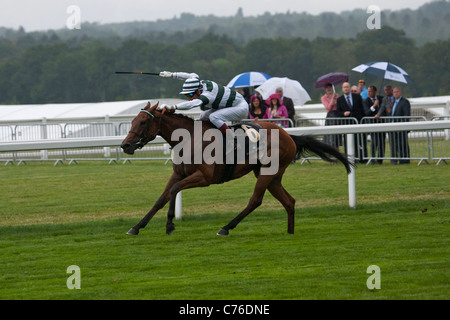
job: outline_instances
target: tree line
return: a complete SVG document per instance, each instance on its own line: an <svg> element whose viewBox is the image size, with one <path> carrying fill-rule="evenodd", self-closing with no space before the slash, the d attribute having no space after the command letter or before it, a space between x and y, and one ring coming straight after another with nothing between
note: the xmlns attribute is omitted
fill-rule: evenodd
<svg viewBox="0 0 450 320"><path fill-rule="evenodd" d="M193 41L199 40L207 34L226 35L242 45L255 39L280 37L289 39L296 38L302 38L310 40L320 37L337 39L342 38L355 38L358 33L367 30L367 20L372 15L362 8L338 13L332 12L326 12L316 15L312 15L305 12L265 13L257 16L247 15L252 13L239 9L235 16L219 17L212 15L198 16L188 13L183 13L170 19L151 21L137 21L121 23L99 24L82 21L80 30L75 32L66 28L55 30L32 32L27 33L29 40L34 39L35 42L41 42L56 35L62 40L76 43L86 38L106 40L110 45L117 44L121 39L134 38L169 44L185 45ZM390 10L388 5L380 7L380 24L384 27L390 27L402 30L420 46L428 42L438 40L446 40L450 38L450 2L446 0L434 0L416 9ZM14 30L0 27L0 39L4 38L9 40L23 36L25 29Z"/></svg>
<svg viewBox="0 0 450 320"><path fill-rule="evenodd" d="M351 82L356 84L358 79L365 79L368 84L381 85L381 79L353 72L352 68L363 63L373 61L388 61L405 69L415 83L407 85L392 83L401 86L406 96L430 96L450 94L450 40L436 40L420 46L403 31L389 27L376 30L368 30L358 33L355 38L334 38L317 37L313 39L299 38L261 38L250 40L244 45L228 36L208 33L198 40L185 44L172 44L137 38L118 39L114 42L96 39L79 39L76 43L65 41L54 35L36 43L30 35L24 32L22 37L0 40L0 104L30 104L91 102L178 97L182 82L158 77L131 75L116 75L114 71L137 71L158 72L162 70L196 72L203 79L209 79L225 85L237 74L249 71L262 71L274 77L288 77L299 81L309 93L314 102L318 102L324 91L314 88L316 78L330 72L348 72Z"/></svg>

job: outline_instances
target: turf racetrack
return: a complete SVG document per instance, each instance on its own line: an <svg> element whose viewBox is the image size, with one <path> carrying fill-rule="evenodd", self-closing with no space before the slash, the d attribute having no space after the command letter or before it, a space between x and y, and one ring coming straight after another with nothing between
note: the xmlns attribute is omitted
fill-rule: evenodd
<svg viewBox="0 0 450 320"><path fill-rule="evenodd" d="M143 161L125 165L85 162L70 166L35 163L18 166L1 166L0 171L2 186L0 209L0 299L300 299L448 299L450 295L449 265L450 195L449 183L450 169L447 165L359 166L356 172L357 210L348 208L347 176L343 166L327 164L319 161L303 165L296 164L289 167L283 181L286 188L296 200L295 235L287 235L287 216L283 207L267 192L263 204L225 237L216 237L216 232L238 214L245 206L252 192L255 180L253 175L221 185L183 191L183 221L175 221L176 231L168 237L165 233L166 206L137 237L124 234L142 218L159 196L171 172L171 164ZM69 290L66 283L71 274L66 271L72 264L80 267L81 290ZM380 289L369 289L367 268L372 265L380 267Z"/></svg>

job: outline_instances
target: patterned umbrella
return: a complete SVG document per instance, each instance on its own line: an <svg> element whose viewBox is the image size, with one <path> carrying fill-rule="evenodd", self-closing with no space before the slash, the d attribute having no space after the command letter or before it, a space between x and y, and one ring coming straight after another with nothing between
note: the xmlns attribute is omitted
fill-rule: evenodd
<svg viewBox="0 0 450 320"><path fill-rule="evenodd" d="M365 73L391 80L408 84L412 81L408 74L401 68L391 63L387 62L370 62L368 63L362 64L352 69L354 71L362 73Z"/></svg>
<svg viewBox="0 0 450 320"><path fill-rule="evenodd" d="M252 71L253 72L248 72L240 74L236 76L228 83L227 87L235 88L250 87L258 86L265 82L267 79L271 78L270 76L264 73L260 72L256 72Z"/></svg>
<svg viewBox="0 0 450 320"><path fill-rule="evenodd" d="M344 73L339 73L333 72L335 73L329 73L320 77L316 80L316 84L315 87L317 88L321 88L325 87L329 82L333 85L339 84L345 82L347 82L349 78L348 74Z"/></svg>

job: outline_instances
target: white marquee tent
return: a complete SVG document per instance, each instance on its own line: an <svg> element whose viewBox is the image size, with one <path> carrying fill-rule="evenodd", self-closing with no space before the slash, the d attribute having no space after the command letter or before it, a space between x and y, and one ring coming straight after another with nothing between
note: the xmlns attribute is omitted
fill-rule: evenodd
<svg viewBox="0 0 450 320"><path fill-rule="evenodd" d="M75 122L84 123L76 126L66 133L67 137L74 135L83 135L84 132L98 128L105 135L114 135L114 131L111 127L101 126L95 126L88 123L94 122L128 122L147 104L148 100L137 100L133 101L106 102L96 103L86 103L27 105L0 105L0 141L23 140L48 139L57 139L61 138L66 124ZM161 99L159 103L174 104L184 100L176 99ZM159 101L151 99L150 103L153 105ZM47 126L43 127L44 122Z"/></svg>

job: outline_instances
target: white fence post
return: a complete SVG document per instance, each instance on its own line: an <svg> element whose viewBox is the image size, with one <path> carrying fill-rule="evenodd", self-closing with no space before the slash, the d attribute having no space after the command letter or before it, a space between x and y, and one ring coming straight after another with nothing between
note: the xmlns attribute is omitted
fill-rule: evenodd
<svg viewBox="0 0 450 320"><path fill-rule="evenodd" d="M44 118L42 118L42 122L40 127L41 131L40 133L41 135L41 139L48 139L47 124L47 120L44 116ZM44 160L48 160L48 150L41 150L41 159Z"/></svg>
<svg viewBox="0 0 450 320"><path fill-rule="evenodd" d="M177 193L175 203L175 219L178 220L182 220L182 193L181 191ZM173 158L174 154L172 149L171 152L171 156L173 162Z"/></svg>
<svg viewBox="0 0 450 320"><path fill-rule="evenodd" d="M176 198L175 207L175 216L176 220L182 220L182 193L181 191L177 194Z"/></svg>
<svg viewBox="0 0 450 320"><path fill-rule="evenodd" d="M349 202L349 206L354 209L356 208L356 196L355 175L355 168L351 168L351 171L349 175L348 173L348 182ZM348 158L351 164L355 164L355 141L354 134L348 134L346 135L347 139L347 152Z"/></svg>
<svg viewBox="0 0 450 320"><path fill-rule="evenodd" d="M108 131L107 133L107 126L106 124L110 122L110 118L108 114L106 115L105 116L105 123L103 131L103 135L105 136L109 136L110 135ZM104 147L104 157L111 157L111 148L109 147Z"/></svg>
<svg viewBox="0 0 450 320"><path fill-rule="evenodd" d="M443 115L446 116L450 116L450 101L447 101L445 106L444 109ZM445 133L445 140L450 140L450 129L448 129L444 131Z"/></svg>

